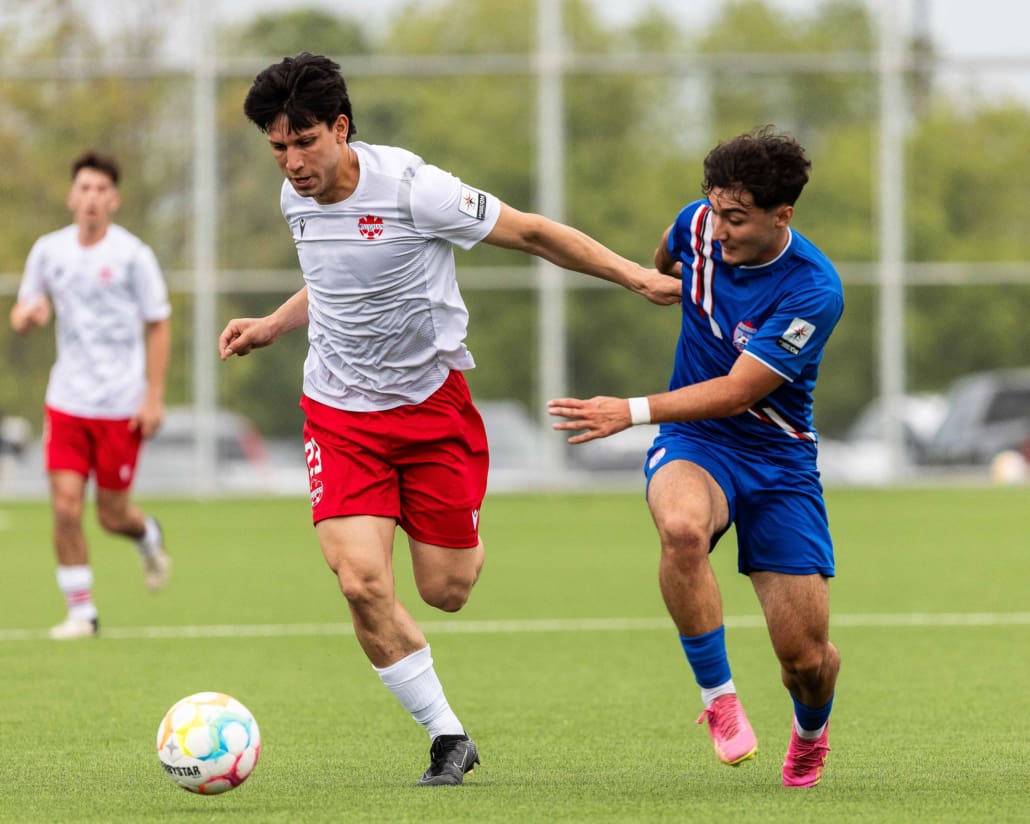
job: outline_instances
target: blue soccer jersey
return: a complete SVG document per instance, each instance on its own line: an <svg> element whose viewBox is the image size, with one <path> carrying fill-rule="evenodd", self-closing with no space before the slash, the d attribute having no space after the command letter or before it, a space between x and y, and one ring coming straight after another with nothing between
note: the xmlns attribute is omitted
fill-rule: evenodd
<svg viewBox="0 0 1030 824"><path fill-rule="evenodd" d="M731 266L722 262L720 242L712 240L712 206L704 199L683 207L669 233L668 252L683 265L682 325L669 389L673 390L727 374L739 356L752 356L786 379L783 384L744 413L730 418L661 424L662 433L680 431L778 459L815 459L817 437L812 418L812 397L823 349L843 310L843 291L839 277L829 259L798 232L791 230L788 245L774 261L756 267Z"/></svg>

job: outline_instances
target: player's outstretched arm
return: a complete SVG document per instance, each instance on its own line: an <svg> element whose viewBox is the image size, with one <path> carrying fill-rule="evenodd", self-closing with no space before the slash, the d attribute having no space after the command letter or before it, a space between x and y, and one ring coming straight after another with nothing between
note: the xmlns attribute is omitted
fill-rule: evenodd
<svg viewBox="0 0 1030 824"><path fill-rule="evenodd" d="M552 416L566 419L553 424L553 429L579 432L568 438L570 445L608 436L638 423L657 423L698 420L728 417L740 414L771 393L784 382L784 378L753 357L741 356L727 375L670 391L633 399L600 396L589 399L563 398L551 400L548 404L548 413ZM641 406L634 415L633 404Z"/></svg>
<svg viewBox="0 0 1030 824"><path fill-rule="evenodd" d="M273 313L262 318L238 318L230 320L219 337L219 355L223 361L234 355L243 356L249 354L253 349L262 348L271 344L281 335L307 323L308 317L308 292L307 285L292 296Z"/></svg>
<svg viewBox="0 0 1030 824"><path fill-rule="evenodd" d="M562 268L590 275L615 283L636 293L659 305L669 305L680 302L682 290L680 281L654 270L645 268L617 254L589 236L571 227L533 213L524 213L502 203L499 219L484 241L493 245L515 249L541 257Z"/></svg>

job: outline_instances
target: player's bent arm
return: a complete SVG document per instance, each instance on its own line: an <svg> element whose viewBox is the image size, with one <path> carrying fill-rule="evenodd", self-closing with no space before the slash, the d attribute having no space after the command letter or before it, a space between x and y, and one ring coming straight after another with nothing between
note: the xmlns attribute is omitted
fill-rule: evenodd
<svg viewBox="0 0 1030 824"><path fill-rule="evenodd" d="M663 233L659 246L656 248L654 256L654 265L657 270L667 275L681 276L682 272L682 266L681 262L673 258L668 249L669 236L674 226L670 225Z"/></svg>
<svg viewBox="0 0 1030 824"><path fill-rule="evenodd" d="M262 318L237 318L229 321L219 337L219 351L221 359L225 360L233 354L241 356L248 354L252 350L270 345L280 336L308 323L308 292L306 284L271 314Z"/></svg>
<svg viewBox="0 0 1030 824"><path fill-rule="evenodd" d="M785 378L755 358L741 355L727 375L648 397L651 421L657 423L731 417L745 412L756 403L777 389L784 382Z"/></svg>
<svg viewBox="0 0 1030 824"><path fill-rule="evenodd" d="M647 269L617 254L583 232L534 213L524 213L502 203L499 217L494 227L483 240L492 245L519 250L542 258L562 268L593 276L620 285L661 306L680 302L682 284L655 271Z"/></svg>

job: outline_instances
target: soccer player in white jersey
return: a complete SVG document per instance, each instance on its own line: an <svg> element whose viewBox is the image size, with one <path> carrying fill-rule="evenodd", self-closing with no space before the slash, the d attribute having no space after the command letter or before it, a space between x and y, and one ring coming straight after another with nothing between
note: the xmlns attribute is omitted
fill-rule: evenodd
<svg viewBox="0 0 1030 824"><path fill-rule="evenodd" d="M264 132L285 179L281 191L282 210L297 249L305 285L270 316L230 320L219 340L222 359L269 345L284 333L306 324L310 346L304 366L302 408L312 510L321 549L349 605L356 637L380 679L430 736L430 764L419 785L457 785L479 760L478 750L444 696L425 635L395 595L392 564L393 536L398 525L407 535L418 592L425 602L448 613L462 609L480 573L485 551L479 536L479 512L487 482L488 448L482 420L471 400L462 372L475 364L464 342L468 316L456 282L452 244L468 249L480 241L541 256L559 266L615 282L662 306L680 301L680 281L626 260L579 231L537 215L522 213L403 149L351 141L356 132L346 86L337 64L325 57L303 53L266 68L256 78L243 105L246 116Z"/></svg>
<svg viewBox="0 0 1030 824"><path fill-rule="evenodd" d="M697 723L706 722L717 756L734 766L755 756L758 742L738 698L727 655L720 593L708 556L730 525L735 525L740 573L748 575L761 605L793 711L790 741L781 771L784 787L812 787L820 781L828 751L828 724L841 658L829 638L829 579L835 572L833 548L816 460L817 438L812 422L812 396L824 347L843 312L842 284L830 260L790 225L796 200L808 180L810 162L795 138L767 127L718 144L704 160L704 198L686 205L665 232L654 256L658 269L684 278L682 322L669 391L636 398L555 399L549 403L550 414L567 419L554 428L584 431L568 439L575 444L610 435L637 423L662 423L645 465L647 500L661 540L660 588L706 706Z"/></svg>
<svg viewBox="0 0 1030 824"><path fill-rule="evenodd" d="M56 319L57 357L50 374L44 406L44 450L51 495L58 584L68 607L66 620L49 631L52 639L67 640L98 635L99 622L92 594L93 574L82 524L87 483L92 474L96 483L96 515L104 530L133 540L141 556L145 585L156 591L168 581L170 565L157 521L140 510L129 497L142 440L154 434L163 419L165 378L170 346L170 306L162 273L152 250L137 237L111 221L119 205L119 167L114 158L90 150L74 160L68 202L74 224L40 237L31 249L10 321L13 331L25 334L48 323L53 312Z"/></svg>

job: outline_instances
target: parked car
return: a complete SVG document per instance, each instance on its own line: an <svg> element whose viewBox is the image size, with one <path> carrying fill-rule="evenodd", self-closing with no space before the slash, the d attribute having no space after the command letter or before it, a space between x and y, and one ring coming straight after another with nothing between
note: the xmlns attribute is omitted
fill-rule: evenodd
<svg viewBox="0 0 1030 824"><path fill-rule="evenodd" d="M1030 368L986 371L970 374L955 381L948 392L948 413L926 448L925 463L936 465L988 465L1002 452L1017 451L1030 460Z"/></svg>
<svg viewBox="0 0 1030 824"><path fill-rule="evenodd" d="M947 414L949 406L947 397L943 393L924 392L903 395L899 407L903 441L908 461L914 464L922 463L931 442ZM876 397L866 405L848 429L846 441L852 444L863 444L883 441L885 424L882 399Z"/></svg>
<svg viewBox="0 0 1030 824"><path fill-rule="evenodd" d="M196 462L197 424L193 408L188 406L167 407L160 429L142 448L134 486L141 492L161 492L201 488ZM220 489L259 486L267 473L269 458L264 438L246 418L229 410L217 409L214 415L214 456L217 476L214 483Z"/></svg>
<svg viewBox="0 0 1030 824"><path fill-rule="evenodd" d="M31 438L31 426L28 420L20 416L6 415L0 415L0 456L17 456L23 453Z"/></svg>
<svg viewBox="0 0 1030 824"><path fill-rule="evenodd" d="M883 401L878 398L869 402L860 412L842 439L819 438L818 464L825 483L860 484L879 484L895 480L892 457L884 437ZM945 395L937 393L916 393L902 396L899 407L906 464L910 467L923 463L930 443L948 411L948 403Z"/></svg>

